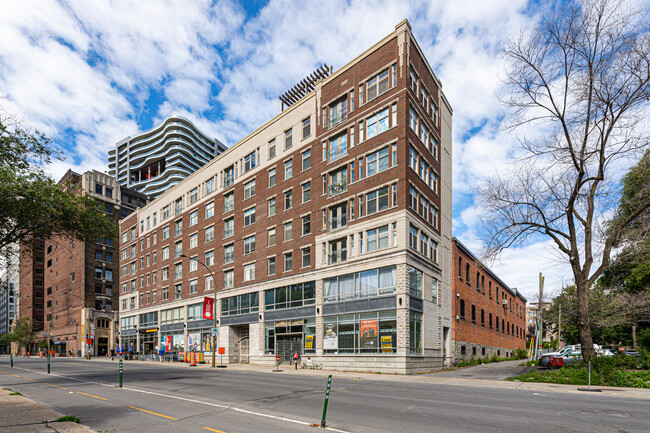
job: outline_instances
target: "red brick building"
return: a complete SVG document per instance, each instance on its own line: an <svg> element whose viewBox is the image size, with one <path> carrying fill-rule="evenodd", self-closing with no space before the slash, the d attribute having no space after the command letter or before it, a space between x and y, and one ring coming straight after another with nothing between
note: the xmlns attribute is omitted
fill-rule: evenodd
<svg viewBox="0 0 650 433"><path fill-rule="evenodd" d="M455 362L462 359L490 357L494 355L505 357L510 356L515 349L525 348L526 320L526 300L515 288L511 288L478 259L470 250L457 239L452 238L453 274L452 278L453 296L453 332L454 356Z"/></svg>
<svg viewBox="0 0 650 433"><path fill-rule="evenodd" d="M225 349L228 362L248 362L273 365L276 353L286 357L297 350L332 368L400 372L428 371L449 362L451 354L451 110L440 84L411 33L410 25L404 20L390 34L338 70L305 81L308 85L294 87L283 101L283 111L145 207L121 221L120 254L120 341L145 353L155 351L162 343L169 352L209 351L212 321L202 320L201 300L217 291L218 344Z"/></svg>

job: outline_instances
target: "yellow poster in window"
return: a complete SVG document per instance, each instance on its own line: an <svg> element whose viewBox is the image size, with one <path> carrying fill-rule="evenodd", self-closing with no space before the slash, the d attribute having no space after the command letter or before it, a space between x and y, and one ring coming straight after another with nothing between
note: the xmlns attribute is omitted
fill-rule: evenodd
<svg viewBox="0 0 650 433"><path fill-rule="evenodd" d="M388 335L390 336L381 336L381 342L382 352L387 353L392 353L393 349L392 348L392 336Z"/></svg>
<svg viewBox="0 0 650 433"><path fill-rule="evenodd" d="M305 350L309 350L313 349L313 342L314 336L313 334L311 335L305 335Z"/></svg>

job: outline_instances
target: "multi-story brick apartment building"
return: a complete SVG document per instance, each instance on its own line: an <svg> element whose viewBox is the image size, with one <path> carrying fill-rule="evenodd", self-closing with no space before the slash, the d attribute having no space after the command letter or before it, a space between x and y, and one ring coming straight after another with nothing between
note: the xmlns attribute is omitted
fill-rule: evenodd
<svg viewBox="0 0 650 433"><path fill-rule="evenodd" d="M121 221L120 256L121 275L120 302L121 342L144 353L164 344L168 351L209 350L211 321L202 320L201 302L217 290L218 346L225 348L227 361L274 364L276 353L286 357L297 351L333 369L412 372L439 368L451 358L451 109L441 90L441 86L404 21L390 34L336 72L315 81L282 112L145 207Z"/></svg>
<svg viewBox="0 0 650 433"><path fill-rule="evenodd" d="M44 241L39 238L32 238L27 242L25 242L19 246L19 273L17 319L27 319L31 321L34 331L42 331L44 326ZM26 348L16 346L17 351L24 353Z"/></svg>
<svg viewBox="0 0 650 433"><path fill-rule="evenodd" d="M508 357L517 349L526 347L526 300L515 288L511 288L484 264L464 245L458 239L453 238L452 245L454 274L452 278L454 323L453 327L454 360L495 356Z"/></svg>
<svg viewBox="0 0 650 433"><path fill-rule="evenodd" d="M46 340L49 334L53 337L56 352L62 354L72 350L75 354L86 355L89 351L92 356L105 354L117 345L117 308L119 293L114 288L119 287L119 277L117 261L117 241L108 237L102 237L94 243L86 243L66 238L54 237L41 242L42 247L36 260L26 253L21 258L21 267L29 267L36 263L41 267L42 288L41 297L32 297L29 292L20 291L21 307L40 319L35 340ZM117 222L138 207L146 205L147 199L145 195L121 187L112 176L92 170L81 175L68 170L59 183L68 185L75 193L89 195L101 201L107 213ZM88 344L89 337L93 342Z"/></svg>

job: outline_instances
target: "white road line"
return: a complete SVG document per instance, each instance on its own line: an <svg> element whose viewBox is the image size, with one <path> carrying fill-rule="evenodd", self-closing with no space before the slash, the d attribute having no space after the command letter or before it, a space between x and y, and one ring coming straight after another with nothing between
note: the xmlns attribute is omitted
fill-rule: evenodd
<svg viewBox="0 0 650 433"><path fill-rule="evenodd" d="M193 399L150 391L127 387L123 387L122 389L135 392L159 396L194 403L231 410L257 416L264 417L307 426L311 425L311 423L299 420L252 411L231 406L197 400ZM115 388L116 385L76 378L69 376L59 374L51 373L50 376L55 376L77 381ZM324 428L327 430L339 433L350 433L350 432L329 427ZM20 369L40 374L47 374L43 372L27 369L19 367Z"/></svg>

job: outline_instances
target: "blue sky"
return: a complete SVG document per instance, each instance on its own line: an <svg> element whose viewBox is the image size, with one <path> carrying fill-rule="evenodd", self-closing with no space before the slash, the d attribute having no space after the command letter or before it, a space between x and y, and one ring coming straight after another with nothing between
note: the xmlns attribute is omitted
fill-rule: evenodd
<svg viewBox="0 0 650 433"><path fill-rule="evenodd" d="M418 42L443 84L443 90L454 108L453 147L454 235L479 253L481 245L478 239L479 222L473 194L482 176L499 170L515 138L503 130L503 111L495 96L502 67L498 51L502 43L535 23L539 13L537 4L521 0L400 2L392 1L274 1L222 2L175 0L122 1L82 0L57 1L27 0L3 3L0 24L0 108L53 137L55 144L65 151L66 159L49 167L56 178L70 168L80 172L90 169L107 170L107 150L121 139L154 126L171 114L180 114L194 121L202 130L230 146L280 111L279 95L323 62L338 69L392 30L403 19L408 17ZM518 287L530 298L535 291L538 271L546 273L548 289L557 289L570 275L567 268L558 265L545 242L535 242L525 248L509 249L491 267L512 287Z"/></svg>

